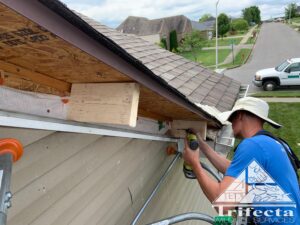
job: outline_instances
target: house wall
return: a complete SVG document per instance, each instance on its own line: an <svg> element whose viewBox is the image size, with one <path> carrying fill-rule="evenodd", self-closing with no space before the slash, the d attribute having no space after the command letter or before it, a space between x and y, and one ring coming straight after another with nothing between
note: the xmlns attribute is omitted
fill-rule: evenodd
<svg viewBox="0 0 300 225"><path fill-rule="evenodd" d="M138 225L143 225L166 218L184 213L191 212L197 212L206 214L212 216L216 216L217 214L208 200L204 195L198 184L197 180L191 180L185 178L182 171L183 167L183 160L181 160L173 169L171 173L167 178L164 184L155 196L147 208L139 221ZM207 225L208 223L201 221L197 221L186 221L179 224L186 225ZM121 221L118 225L122 225ZM208 162L204 160L206 163Z"/></svg>
<svg viewBox="0 0 300 225"><path fill-rule="evenodd" d="M167 156L165 150L168 144L162 142L100 136L92 135L0 127L0 138L10 137L19 139L25 147L23 156L20 161L16 162L13 167L12 179L13 205L8 214L8 225L61 225L68 224L73 225L96 224L115 225L113 224L125 225L130 223L173 158L173 156ZM199 211L212 212L211 208L199 188L197 182L185 179L182 173L182 162L179 162L160 191L143 216L140 224L155 220L161 217L187 211Z"/></svg>

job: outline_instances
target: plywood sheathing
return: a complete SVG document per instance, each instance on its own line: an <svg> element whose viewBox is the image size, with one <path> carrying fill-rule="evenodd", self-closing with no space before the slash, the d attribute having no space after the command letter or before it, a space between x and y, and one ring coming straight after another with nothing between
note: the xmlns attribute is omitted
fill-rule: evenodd
<svg viewBox="0 0 300 225"><path fill-rule="evenodd" d="M185 109L185 108L181 107L178 105L171 102L157 94L147 88L142 86L141 89L139 107L145 110L150 111L159 115L165 115L169 118L181 120L180 119L184 120L186 119L201 120L201 119L205 120L204 117L202 118L194 113ZM166 120L169 121L171 120Z"/></svg>
<svg viewBox="0 0 300 225"><path fill-rule="evenodd" d="M36 24L13 11L2 4L0 4L0 61L1 61L22 67L38 73L40 73L59 80L71 83L96 82L108 82L133 81L131 79L120 72L73 46ZM10 77L8 75L5 79L9 82Z"/></svg>

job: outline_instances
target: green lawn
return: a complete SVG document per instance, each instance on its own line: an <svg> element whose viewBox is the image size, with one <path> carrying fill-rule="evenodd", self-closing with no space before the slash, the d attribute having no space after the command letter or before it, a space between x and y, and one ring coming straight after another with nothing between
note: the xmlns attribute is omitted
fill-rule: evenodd
<svg viewBox="0 0 300 225"><path fill-rule="evenodd" d="M242 38L231 38L225 39L219 38L218 41L218 46L230 46L232 42L234 45L238 45L241 42ZM207 40L203 42L203 47L215 47L216 45L216 40L214 39L210 40Z"/></svg>
<svg viewBox="0 0 300 225"><path fill-rule="evenodd" d="M225 64L220 66L220 68L228 68L228 69L236 67L244 64L245 62L245 61L251 52L251 49L241 49L237 55L235 57L234 63Z"/></svg>
<svg viewBox="0 0 300 225"><path fill-rule="evenodd" d="M266 91L253 94L250 96L257 97L300 97L300 90L298 91Z"/></svg>
<svg viewBox="0 0 300 225"><path fill-rule="evenodd" d="M300 124L300 119L299 115L300 109L300 103L269 103L270 109L269 117L273 120L284 126L280 129L276 129L267 124L265 124L264 128L272 133L277 136L287 141L295 153L300 157L300 126L297 125ZM233 150L228 154L227 158L232 159L233 154ZM238 144L240 140L236 140L236 144Z"/></svg>
<svg viewBox="0 0 300 225"><path fill-rule="evenodd" d="M300 156L300 125L299 127L300 121L299 113L300 111L300 103L269 103L270 107L270 110L269 117L280 124L284 126L278 130L273 128L269 125L264 126L267 130L280 137L287 141L299 158Z"/></svg>
<svg viewBox="0 0 300 225"><path fill-rule="evenodd" d="M296 23L300 23L300 17L295 17L297 18L292 18L291 20L292 24L293 22Z"/></svg>
<svg viewBox="0 0 300 225"><path fill-rule="evenodd" d="M255 37L254 39L251 35L246 42L246 44L254 44L255 42Z"/></svg>
<svg viewBox="0 0 300 225"><path fill-rule="evenodd" d="M205 66L210 66L215 65L215 50L197 50L195 56L196 54L196 60L195 58L192 53L193 52L186 52L180 53L181 57L182 55L183 57L193 61L196 61ZM218 50L218 59L220 63L224 61L231 51L232 50L226 49L221 49L223 50Z"/></svg>
<svg viewBox="0 0 300 225"><path fill-rule="evenodd" d="M226 33L226 35L224 36L228 37L243 36L248 32L248 30L246 31L236 31L236 33L234 34L230 34L230 32Z"/></svg>

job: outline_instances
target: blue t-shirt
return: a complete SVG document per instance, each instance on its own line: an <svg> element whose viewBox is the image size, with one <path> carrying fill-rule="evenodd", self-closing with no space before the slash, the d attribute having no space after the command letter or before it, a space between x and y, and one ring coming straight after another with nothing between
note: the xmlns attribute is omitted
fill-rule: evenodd
<svg viewBox="0 0 300 225"><path fill-rule="evenodd" d="M290 211L286 211L285 216L283 213L279 214L274 213L272 214L268 211L267 216L262 215L260 214L259 218L261 222L259 224L267 225L272 224L283 224L287 225L294 224L300 224L300 192L297 177L288 157L285 150L279 142L270 137L263 135L253 136L253 137L244 139L237 148L231 163L224 176L229 176L237 178L254 159L258 163L284 192L288 194L289 198L296 204L296 208L288 206L272 207L254 207L255 210L271 210L279 209L283 211L286 210L293 210L294 217L287 217ZM272 206L277 203L272 204ZM270 214L274 216L269 216Z"/></svg>

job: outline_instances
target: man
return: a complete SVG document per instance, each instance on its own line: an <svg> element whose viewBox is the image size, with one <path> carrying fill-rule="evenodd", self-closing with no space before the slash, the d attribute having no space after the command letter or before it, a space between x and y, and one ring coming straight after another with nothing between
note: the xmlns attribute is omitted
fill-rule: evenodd
<svg viewBox="0 0 300 225"><path fill-rule="evenodd" d="M300 224L300 194L297 176L288 156L281 143L270 137L265 135L256 135L258 132L263 130L263 124L266 122L276 128L280 128L282 126L268 118L269 106L265 101L251 97L246 97L238 100L232 110L221 114L221 118L225 121L231 122L234 135L236 138L243 139L236 149L232 162L216 153L197 133L199 143L199 147L201 151L215 167L219 171L224 174L223 180L219 183L206 174L205 170L201 166L199 162L199 149L193 152L186 144L183 156L185 161L192 166L193 170L202 189L207 198L212 202L218 198L252 161L256 160L263 168L296 204L296 208L288 221L282 221L283 218L277 215L265 218L261 217L262 221L256 224Z"/></svg>

